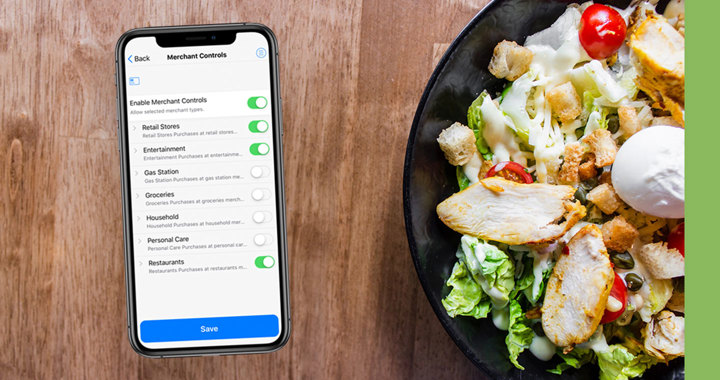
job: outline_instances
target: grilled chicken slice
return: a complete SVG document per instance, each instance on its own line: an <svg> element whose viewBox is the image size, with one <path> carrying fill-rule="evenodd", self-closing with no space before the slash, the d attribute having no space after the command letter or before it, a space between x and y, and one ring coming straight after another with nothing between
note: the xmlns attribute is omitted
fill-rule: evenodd
<svg viewBox="0 0 720 380"><path fill-rule="evenodd" d="M572 237L567 246L566 254L561 254L548 282L542 312L542 327L549 340L559 347L570 348L589 339L596 330L601 320L614 279L614 274L608 254L603 242L601 230L595 225L589 225L582 228Z"/></svg>
<svg viewBox="0 0 720 380"><path fill-rule="evenodd" d="M636 80L637 86L670 111L674 119L684 127L685 82L684 73L684 37L662 17L651 15L644 19L632 33L629 44L636 57L635 66L639 74Z"/></svg>
<svg viewBox="0 0 720 380"><path fill-rule="evenodd" d="M441 220L450 228L460 233L484 239L513 245L550 242L562 236L578 221L585 216L586 210L578 201L574 201L574 188L570 186L543 184L539 183L521 184L498 177L489 177L449 197L437 206L437 212Z"/></svg>

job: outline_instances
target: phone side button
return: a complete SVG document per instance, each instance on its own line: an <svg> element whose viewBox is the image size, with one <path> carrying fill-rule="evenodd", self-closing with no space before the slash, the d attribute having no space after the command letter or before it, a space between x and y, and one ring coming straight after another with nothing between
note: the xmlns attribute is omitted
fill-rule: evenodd
<svg viewBox="0 0 720 380"><path fill-rule="evenodd" d="M117 144L118 152L120 152L120 148L121 144L119 128L117 129L116 130L117 139L118 145Z"/></svg>

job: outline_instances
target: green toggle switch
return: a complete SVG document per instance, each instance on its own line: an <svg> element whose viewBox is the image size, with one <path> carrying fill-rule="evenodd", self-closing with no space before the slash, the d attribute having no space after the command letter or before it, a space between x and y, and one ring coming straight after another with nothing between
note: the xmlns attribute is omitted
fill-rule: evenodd
<svg viewBox="0 0 720 380"><path fill-rule="evenodd" d="M254 96L256 97L251 97L249 98L247 103L249 108L254 109L263 109L267 106L268 102L266 98L262 96Z"/></svg>
<svg viewBox="0 0 720 380"><path fill-rule="evenodd" d="M271 256L258 256L255 260L255 266L262 269L271 268L273 267L275 263L275 259Z"/></svg>
<svg viewBox="0 0 720 380"><path fill-rule="evenodd" d="M261 155L263 156L268 154L270 149L268 144L264 143L254 143L252 144L251 144L249 149L251 154L254 155Z"/></svg>
<svg viewBox="0 0 720 380"><path fill-rule="evenodd" d="M262 133L267 131L269 127L267 121L263 120L254 120L249 123L249 130L254 133Z"/></svg>

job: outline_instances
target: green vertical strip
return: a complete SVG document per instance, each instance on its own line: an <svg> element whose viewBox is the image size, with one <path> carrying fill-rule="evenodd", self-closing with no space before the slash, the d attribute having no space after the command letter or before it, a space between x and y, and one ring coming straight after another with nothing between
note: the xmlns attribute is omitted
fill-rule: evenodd
<svg viewBox="0 0 720 380"><path fill-rule="evenodd" d="M718 159L716 155L720 154L720 57L718 52L720 1L687 1L686 6L686 191L686 369L687 379L709 379L718 376L720 361L720 302L718 281L720 277L720 182L718 178Z"/></svg>

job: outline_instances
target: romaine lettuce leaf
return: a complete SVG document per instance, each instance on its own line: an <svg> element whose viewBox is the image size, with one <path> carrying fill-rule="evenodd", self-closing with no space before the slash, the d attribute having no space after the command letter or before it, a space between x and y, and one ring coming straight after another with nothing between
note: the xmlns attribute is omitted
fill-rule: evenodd
<svg viewBox="0 0 720 380"><path fill-rule="evenodd" d="M533 262L532 260L533 270L533 282L531 286L524 290L526 298L534 305L538 304L539 300L544 296L546 285L552 273L554 263L551 259L551 254L542 255L542 256L535 252L532 254Z"/></svg>
<svg viewBox="0 0 720 380"><path fill-rule="evenodd" d="M589 90L596 94L600 94L613 103L617 103L623 98L627 96L626 90L618 84L615 80L598 60L593 60L575 69L571 70L570 74L572 82L578 87L584 91Z"/></svg>
<svg viewBox="0 0 720 380"><path fill-rule="evenodd" d="M595 110L591 112L588 118L587 123L584 129L584 137L590 134L594 131L600 129L607 129L608 127L607 115L608 115L607 111L604 108L600 107Z"/></svg>
<svg viewBox="0 0 720 380"><path fill-rule="evenodd" d="M441 301L449 316L454 318L459 315L470 316L476 318L485 318L491 309L491 302L488 296L484 293L479 285L473 280L462 261L460 261L455 264L451 275L446 282L447 286L452 288L449 294Z"/></svg>
<svg viewBox="0 0 720 380"><path fill-rule="evenodd" d="M524 369L517 360L520 353L531 346L534 335L534 333L530 325L530 321L526 318L519 303L515 300L511 300L509 304L509 327L505 342L508 349L510 361L518 368L522 370Z"/></svg>
<svg viewBox="0 0 720 380"><path fill-rule="evenodd" d="M529 94L534 84L534 80L537 75L535 71L531 69L515 81L507 92L503 97L500 107L504 113L508 115L514 124L510 126L520 138L523 143L528 144L531 125L531 121L526 108Z"/></svg>
<svg viewBox="0 0 720 380"><path fill-rule="evenodd" d="M627 380L630 378L641 376L646 370L658 361L646 354L639 345L635 344L628 346L621 344L616 344L608 345L606 337L602 325L588 341L577 346L576 349L592 349L596 356L601 380Z"/></svg>
<svg viewBox="0 0 720 380"><path fill-rule="evenodd" d="M515 284L514 277L515 270L513 260L506 254L495 246L465 234L461 239L461 248L458 252L458 258L465 262L469 271L472 276L480 285L485 293L489 295L495 307L501 308L507 305L510 293L513 289Z"/></svg>
<svg viewBox="0 0 720 380"><path fill-rule="evenodd" d="M629 99L634 99L638 92L637 84L635 83L635 79L638 75L637 71L634 66L632 66L622 74L619 81L619 85L625 90Z"/></svg>
<svg viewBox="0 0 720 380"><path fill-rule="evenodd" d="M583 106L581 113L579 117L580 120L583 125L587 124L588 119L590 115L593 111L597 110L597 106L595 105L595 101L596 97L592 93L591 91L583 91L583 98L582 102Z"/></svg>
<svg viewBox="0 0 720 380"><path fill-rule="evenodd" d="M474 132L476 139L476 144L478 151L483 157L484 159L488 160L492 159L492 153L487 143L483 137L484 122L480 108L485 98L490 96L487 91L483 91L471 104L468 110L467 116L468 126Z"/></svg>
<svg viewBox="0 0 720 380"><path fill-rule="evenodd" d="M641 352L636 355L632 353L624 346L620 344L612 344L605 350L596 351L601 380L627 380L630 378L641 376L646 370L658 361L648 355Z"/></svg>
<svg viewBox="0 0 720 380"><path fill-rule="evenodd" d="M557 352L557 355L563 359L563 362L558 364L555 369L548 370L548 372L560 375L564 371L570 368L574 368L577 369L588 363L592 361L594 357L593 351L589 349L575 348L569 354L564 354L560 348Z"/></svg>
<svg viewBox="0 0 720 380"><path fill-rule="evenodd" d="M468 177L466 175L464 171L463 166L457 166L456 169L456 175L459 187L460 190L464 190L466 188L470 185L470 181Z"/></svg>
<svg viewBox="0 0 720 380"><path fill-rule="evenodd" d="M510 295L510 299L517 299L517 295L518 293L531 287L535 279L533 268L534 261L531 254L524 254L523 257L517 259L516 262L517 263L515 273L515 285L513 290Z"/></svg>

